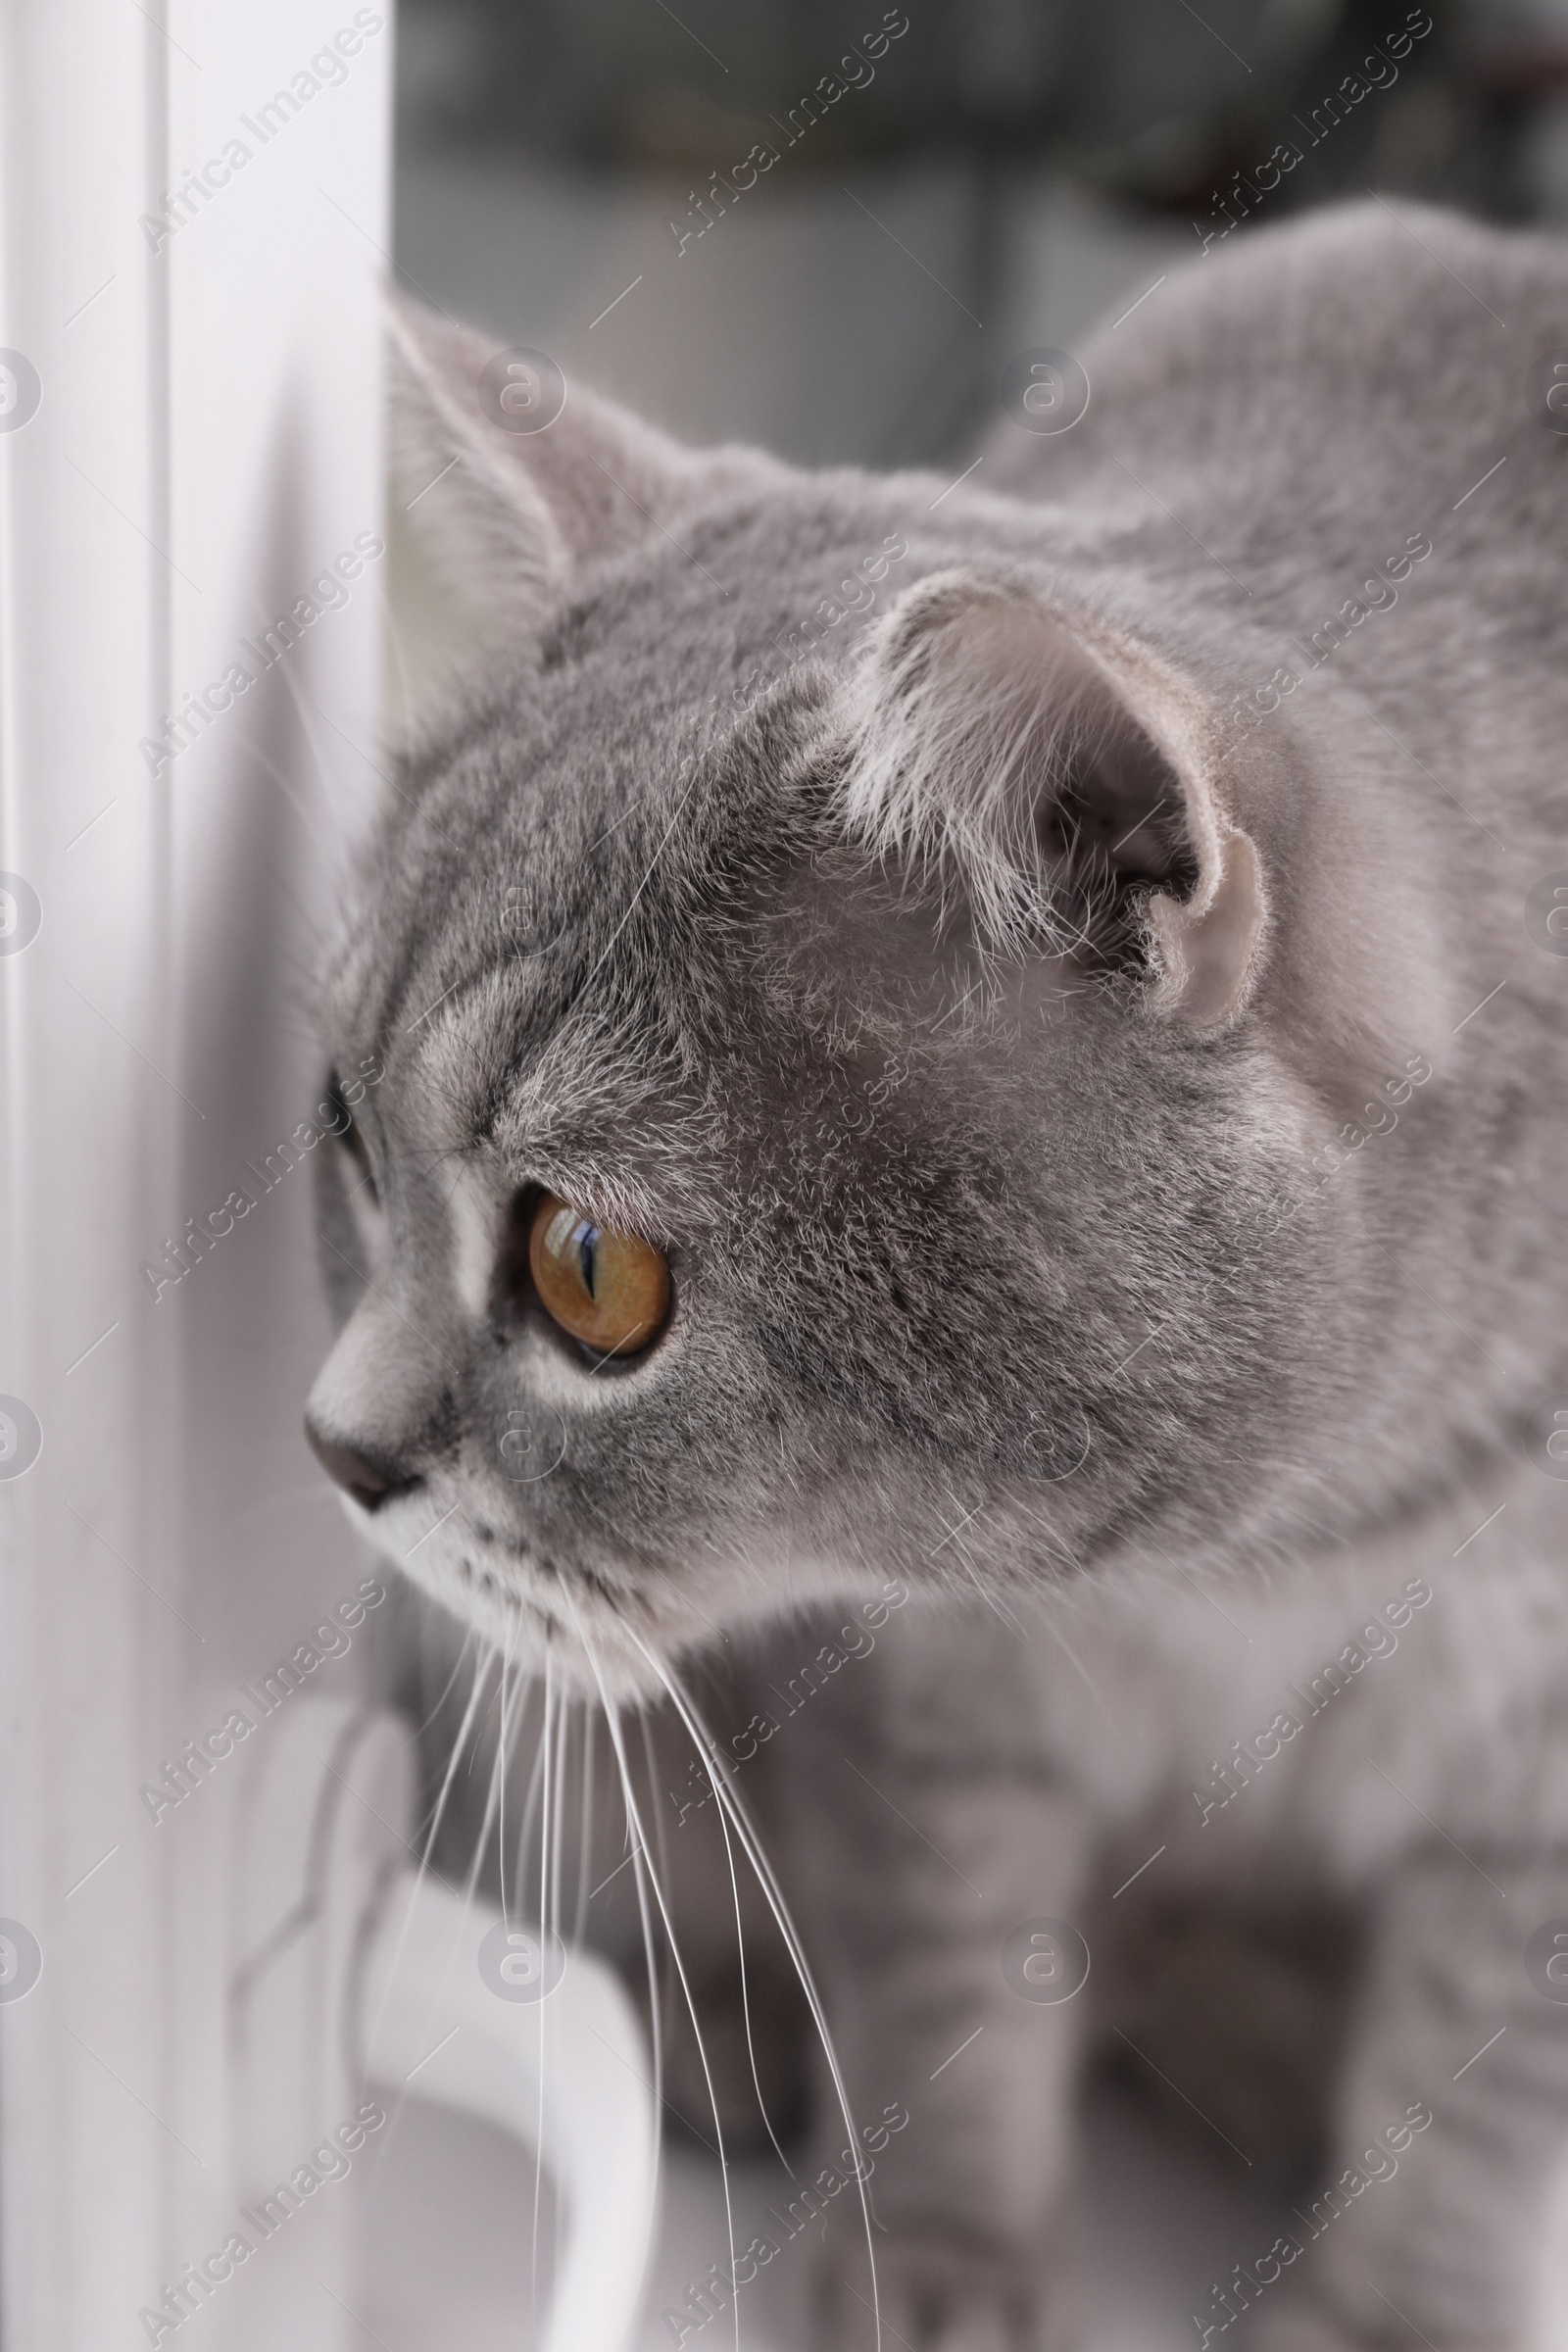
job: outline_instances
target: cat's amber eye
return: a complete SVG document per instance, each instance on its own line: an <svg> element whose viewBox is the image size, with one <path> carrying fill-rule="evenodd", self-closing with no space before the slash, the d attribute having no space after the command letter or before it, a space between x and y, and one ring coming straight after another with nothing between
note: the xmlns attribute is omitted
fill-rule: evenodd
<svg viewBox="0 0 1568 2352"><path fill-rule="evenodd" d="M670 1288L667 1264L660 1251L641 1238L600 1225L553 1195L545 1195L534 1211L529 1240L530 1270L539 1298L558 1325L584 1346L606 1355L626 1355L648 1346L662 1327L668 1310Z"/></svg>

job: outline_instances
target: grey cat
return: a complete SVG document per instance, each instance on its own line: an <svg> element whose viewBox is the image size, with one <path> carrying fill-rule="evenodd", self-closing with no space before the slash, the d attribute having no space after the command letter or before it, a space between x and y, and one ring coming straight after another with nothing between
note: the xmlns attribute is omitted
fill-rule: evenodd
<svg viewBox="0 0 1568 2352"><path fill-rule="evenodd" d="M460 1619L564 1690L637 1702L721 1643L771 1662L734 1675L710 1759L739 1854L752 1774L841 2064L817 2109L822 2171L874 2212L875 2290L852 2216L828 2230L815 2340L830 2352L882 2339L925 2352L1057 2352L1079 2340L1072 2094L1091 2043L1116 2025L1129 2066L1158 2065L1224 2161L1261 2170L1309 2146L1263 2097L1267 2044L1327 2115L1295 2223L1204 2290L1193 2335L1298 2352L1500 2352L1528 2341L1568 2150L1568 1215L1562 760L1568 739L1568 448L1551 388L1568 377L1568 258L1557 244L1375 205L1324 215L1198 262L1084 351L1089 410L1059 434L1004 420L969 478L798 471L755 451L691 452L576 386L548 430L514 433L479 396L489 345L421 312L397 318L397 499L463 611L474 657L405 756L324 999L335 1069L380 1066L323 1189L323 1255L343 1328L308 1407L313 1440L371 1538ZM1221 1984L1234 2047L1205 2079L1197 2021Z"/></svg>

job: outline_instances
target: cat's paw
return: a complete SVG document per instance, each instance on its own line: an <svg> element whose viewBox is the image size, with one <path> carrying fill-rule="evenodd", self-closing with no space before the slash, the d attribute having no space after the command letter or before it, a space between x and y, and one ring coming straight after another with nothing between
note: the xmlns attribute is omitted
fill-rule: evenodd
<svg viewBox="0 0 1568 2352"><path fill-rule="evenodd" d="M911 2352L1079 2352L1081 2299L1069 2268L1054 2261L1044 2272L1033 2263L991 2249L950 2241L933 2231L929 2237L877 2236L876 2308L880 2314L883 2350L902 2343ZM877 2341L876 2315L863 2256L854 2265L825 2247L819 2278L825 2324L818 2339L824 2352L871 2352Z"/></svg>

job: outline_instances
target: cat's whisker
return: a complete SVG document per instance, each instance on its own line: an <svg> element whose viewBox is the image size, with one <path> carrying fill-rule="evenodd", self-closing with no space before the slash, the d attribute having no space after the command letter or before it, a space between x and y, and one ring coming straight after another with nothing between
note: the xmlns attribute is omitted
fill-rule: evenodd
<svg viewBox="0 0 1568 2352"><path fill-rule="evenodd" d="M657 2189L662 2152L662 2112L663 2104L663 2042L655 1947L641 1837L635 1821L622 1746L610 1725L610 1704L594 1654L579 1625L577 1629L595 1680L620 1784L647 1973L654 2095L650 2114L652 2176Z"/></svg>
<svg viewBox="0 0 1568 2352"><path fill-rule="evenodd" d="M511 1654L514 1627L509 1622L506 1646L501 1667L500 1717L497 1752L499 1783L497 1793L497 1837L500 1905L504 1921L509 1917L506 1875L506 1795L512 1735L509 1708L512 1690ZM521 1850L519 1841L519 1864L518 1877L520 1882ZM522 1836L526 1836L526 1811Z"/></svg>
<svg viewBox="0 0 1568 2352"><path fill-rule="evenodd" d="M514 1890L520 1903L526 1886L526 1859L539 1810L542 1791L547 1784L547 1764L546 1743L551 1716L553 1685L547 1656L544 1700L544 1721L540 1738L536 1740L524 1806L515 1841ZM514 1719L514 1742L520 1735L520 1720L528 1711L525 1701L519 1715Z"/></svg>
<svg viewBox="0 0 1568 2352"><path fill-rule="evenodd" d="M882 2332L871 2213L861 2169L858 2138L841 2067L821 2000L799 1935L761 1842L730 1780L720 1752L708 1727L673 1676L629 1624L624 1629L660 1680L701 1754L716 1801L729 1815L775 1919L808 2000L855 2157L855 2172L866 2239L877 2347L880 2352Z"/></svg>
<svg viewBox="0 0 1568 2352"><path fill-rule="evenodd" d="M435 1846L460 1759L468 1739L477 1709L481 1686L488 1671L490 1653L475 1642L473 1682L461 1725L452 1743L444 1777L435 1801L416 1867L413 1886L409 1890L392 1964L386 1974L385 1990L366 2037L368 2044L374 2040L388 1992L398 1977L398 1967ZM430 1721L456 1681L473 1637L466 1637L456 1667Z"/></svg>
<svg viewBox="0 0 1568 2352"><path fill-rule="evenodd" d="M556 1715L556 1758L554 1778L555 1796L552 1832L552 1867L550 1883L550 1906L549 1925L559 1939L562 1905L562 1884L564 1861L564 1794L571 1710L569 1695L564 1690L558 1696Z"/></svg>
<svg viewBox="0 0 1568 2352"><path fill-rule="evenodd" d="M464 1637L451 1671L441 1691L416 1729L416 1738L421 1741L437 1721L458 1682L471 1650L477 1651L480 1640L472 1628L464 1629ZM449 1759L448 1775L443 1785L443 1798L438 1800L437 1819L439 1814L439 1802L444 1801L445 1788L450 1786L452 1766ZM465 1736L460 1728L459 1740Z"/></svg>
<svg viewBox="0 0 1568 2352"><path fill-rule="evenodd" d="M977 1594L1009 1630L1027 1641L1028 1637L1015 1614L998 1594L988 1593L982 1585L972 1564L956 1544L955 1549L962 1567Z"/></svg>
<svg viewBox="0 0 1568 2352"><path fill-rule="evenodd" d="M619 1764L623 1791L633 1832L641 1852L690 2019L712 2113L725 2205L731 2282L737 2268L734 2217L729 2162L724 2145L722 2122L716 2090L701 2030L700 2019L661 1880L646 1839L626 1755L618 1708L607 1690L596 1654L579 1620L568 1591L564 1594L604 1707L608 1730ZM736 2352L740 2352L739 2305L732 2288ZM658 1995L650 1946L651 2000L657 2017Z"/></svg>
<svg viewBox="0 0 1568 2352"><path fill-rule="evenodd" d="M592 1875L592 1833L594 1814L596 1740L594 1735L594 1719L590 1707L585 1704L581 1710L582 1734L582 1764L580 1800L581 1826L579 1837L578 1886L572 1939L574 1946L583 1941Z"/></svg>
<svg viewBox="0 0 1568 2352"><path fill-rule="evenodd" d="M637 1720L647 1776L649 1814L653 1835L652 1862L656 1862L664 1884L672 1884L671 1860L664 1815L657 1800L659 1775L653 1747L651 1727L647 1710L639 1706Z"/></svg>
<svg viewBox="0 0 1568 2352"><path fill-rule="evenodd" d="M485 1810L463 1893L466 1911L470 1909L484 1855L497 1795L496 1773L493 1769ZM392 1967L387 1971L386 1989L388 1994L397 1977L397 1965L414 1912L416 1900L434 1842L439 1817L438 1807L437 1820L433 1821L411 1898L405 1910L404 1927L400 1934ZM477 1663L475 1685L466 1722L471 1718L481 1686L495 1654L492 1648L482 1653ZM388 2120L388 2136L395 2132L406 2100L411 2095L405 2082L396 2095ZM371 2042L382 2012L379 2008L366 2040ZM427 2022L434 2022L438 1996L432 1996ZM459 1751L455 1745L454 1760Z"/></svg>
<svg viewBox="0 0 1568 2352"><path fill-rule="evenodd" d="M1059 1623L1059 1610L1048 1610L1043 1619L1047 1630L1083 1680L1108 1722L1114 1722L1114 1717L1098 1684L1065 1638Z"/></svg>
<svg viewBox="0 0 1568 2352"><path fill-rule="evenodd" d="M744 2028L751 2075L759 2106L770 2142L784 2169L793 2181L796 2178L777 2136L768 2112L759 2076L750 2012L744 1934L738 1883L729 1821L722 1800L717 1802L717 1816L723 1838L731 1885L736 1926ZM705 1757L704 1765L711 1786L712 1773Z"/></svg>
<svg viewBox="0 0 1568 2352"><path fill-rule="evenodd" d="M541 1813L539 1920L541 1972L548 1989L551 1955L551 1926L549 1890L555 1807L559 1802L559 1781L553 1782L555 1696L552 1654L547 1648L544 1665L543 1719L539 1746L543 1775ZM543 1998L539 2002L539 2034L538 2102L535 2146L541 2149L545 2146L546 2071L545 2056L547 2004ZM532 2218L530 2273L532 2298L537 2313L539 2221L544 2166L536 2164ZM522 1854L519 1849L518 1881L521 1885Z"/></svg>

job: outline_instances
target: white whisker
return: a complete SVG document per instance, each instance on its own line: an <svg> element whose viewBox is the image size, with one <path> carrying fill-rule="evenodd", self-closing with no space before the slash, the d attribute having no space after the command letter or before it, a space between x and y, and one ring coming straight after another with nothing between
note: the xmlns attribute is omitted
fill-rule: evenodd
<svg viewBox="0 0 1568 2352"><path fill-rule="evenodd" d="M724 1840L732 1889L737 1935L744 2028L751 2073L759 2106L770 2142L792 2182L796 2177L778 2139L768 2113L759 2077L750 2012L744 1934L736 1869L728 1818L723 1802L717 1802L717 1815ZM711 1771L705 1760L705 1766L711 1784Z"/></svg>
<svg viewBox="0 0 1568 2352"><path fill-rule="evenodd" d="M543 1771L541 1811L539 1923L541 1971L548 1985L550 1961L550 1919L548 1893L554 1821L554 1799L559 1791L553 1788L555 1697L551 1653L545 1653L543 1720L538 1752ZM545 2144L546 2066L545 2059L547 2003L542 1997L536 2005L539 2019L538 2098L536 2147L542 2150ZM537 2318L539 2217L544 2166L538 2163L535 2170L530 2265L531 2293Z"/></svg>
<svg viewBox="0 0 1568 2352"><path fill-rule="evenodd" d="M430 1863L461 1755L469 1737L489 1660L489 1653L477 1648L474 1660L474 1679L464 1716L450 1752L442 1784L435 1802L405 1910L391 1968L387 1973L382 1997L366 2037L368 2045L373 2042L390 1988L395 1982L409 1930ZM466 1639L447 1690L451 1689L469 1646Z"/></svg>
<svg viewBox="0 0 1568 2352"><path fill-rule="evenodd" d="M855 2169L869 2260L877 2350L881 2351L882 2331L871 2215L860 2162L858 2140L841 2069L825 2014L801 1940L764 1849L733 1786L722 1755L702 1718L671 1675L628 1623L625 1630L663 1686L702 1754L717 1803L730 1810L730 1817L784 1937L812 2015L856 2160Z"/></svg>
<svg viewBox="0 0 1568 2352"><path fill-rule="evenodd" d="M719 2106L696 2006L665 1897L646 1840L625 1753L618 1709L606 1689L598 1661L567 1592L565 1597L604 1707L607 1726L620 1768L623 1789L633 1831L642 1854L693 2029L714 2123L726 2214L736 2351L740 2352L739 2303L732 2287L737 2267L733 2204Z"/></svg>
<svg viewBox="0 0 1568 2352"><path fill-rule="evenodd" d="M581 1798L582 1826L580 1839L577 1900L572 1938L573 1944L581 1944L585 1931L586 1914L592 1878L592 1844L596 1743L592 1711L586 1704L582 1709L583 1744Z"/></svg>

